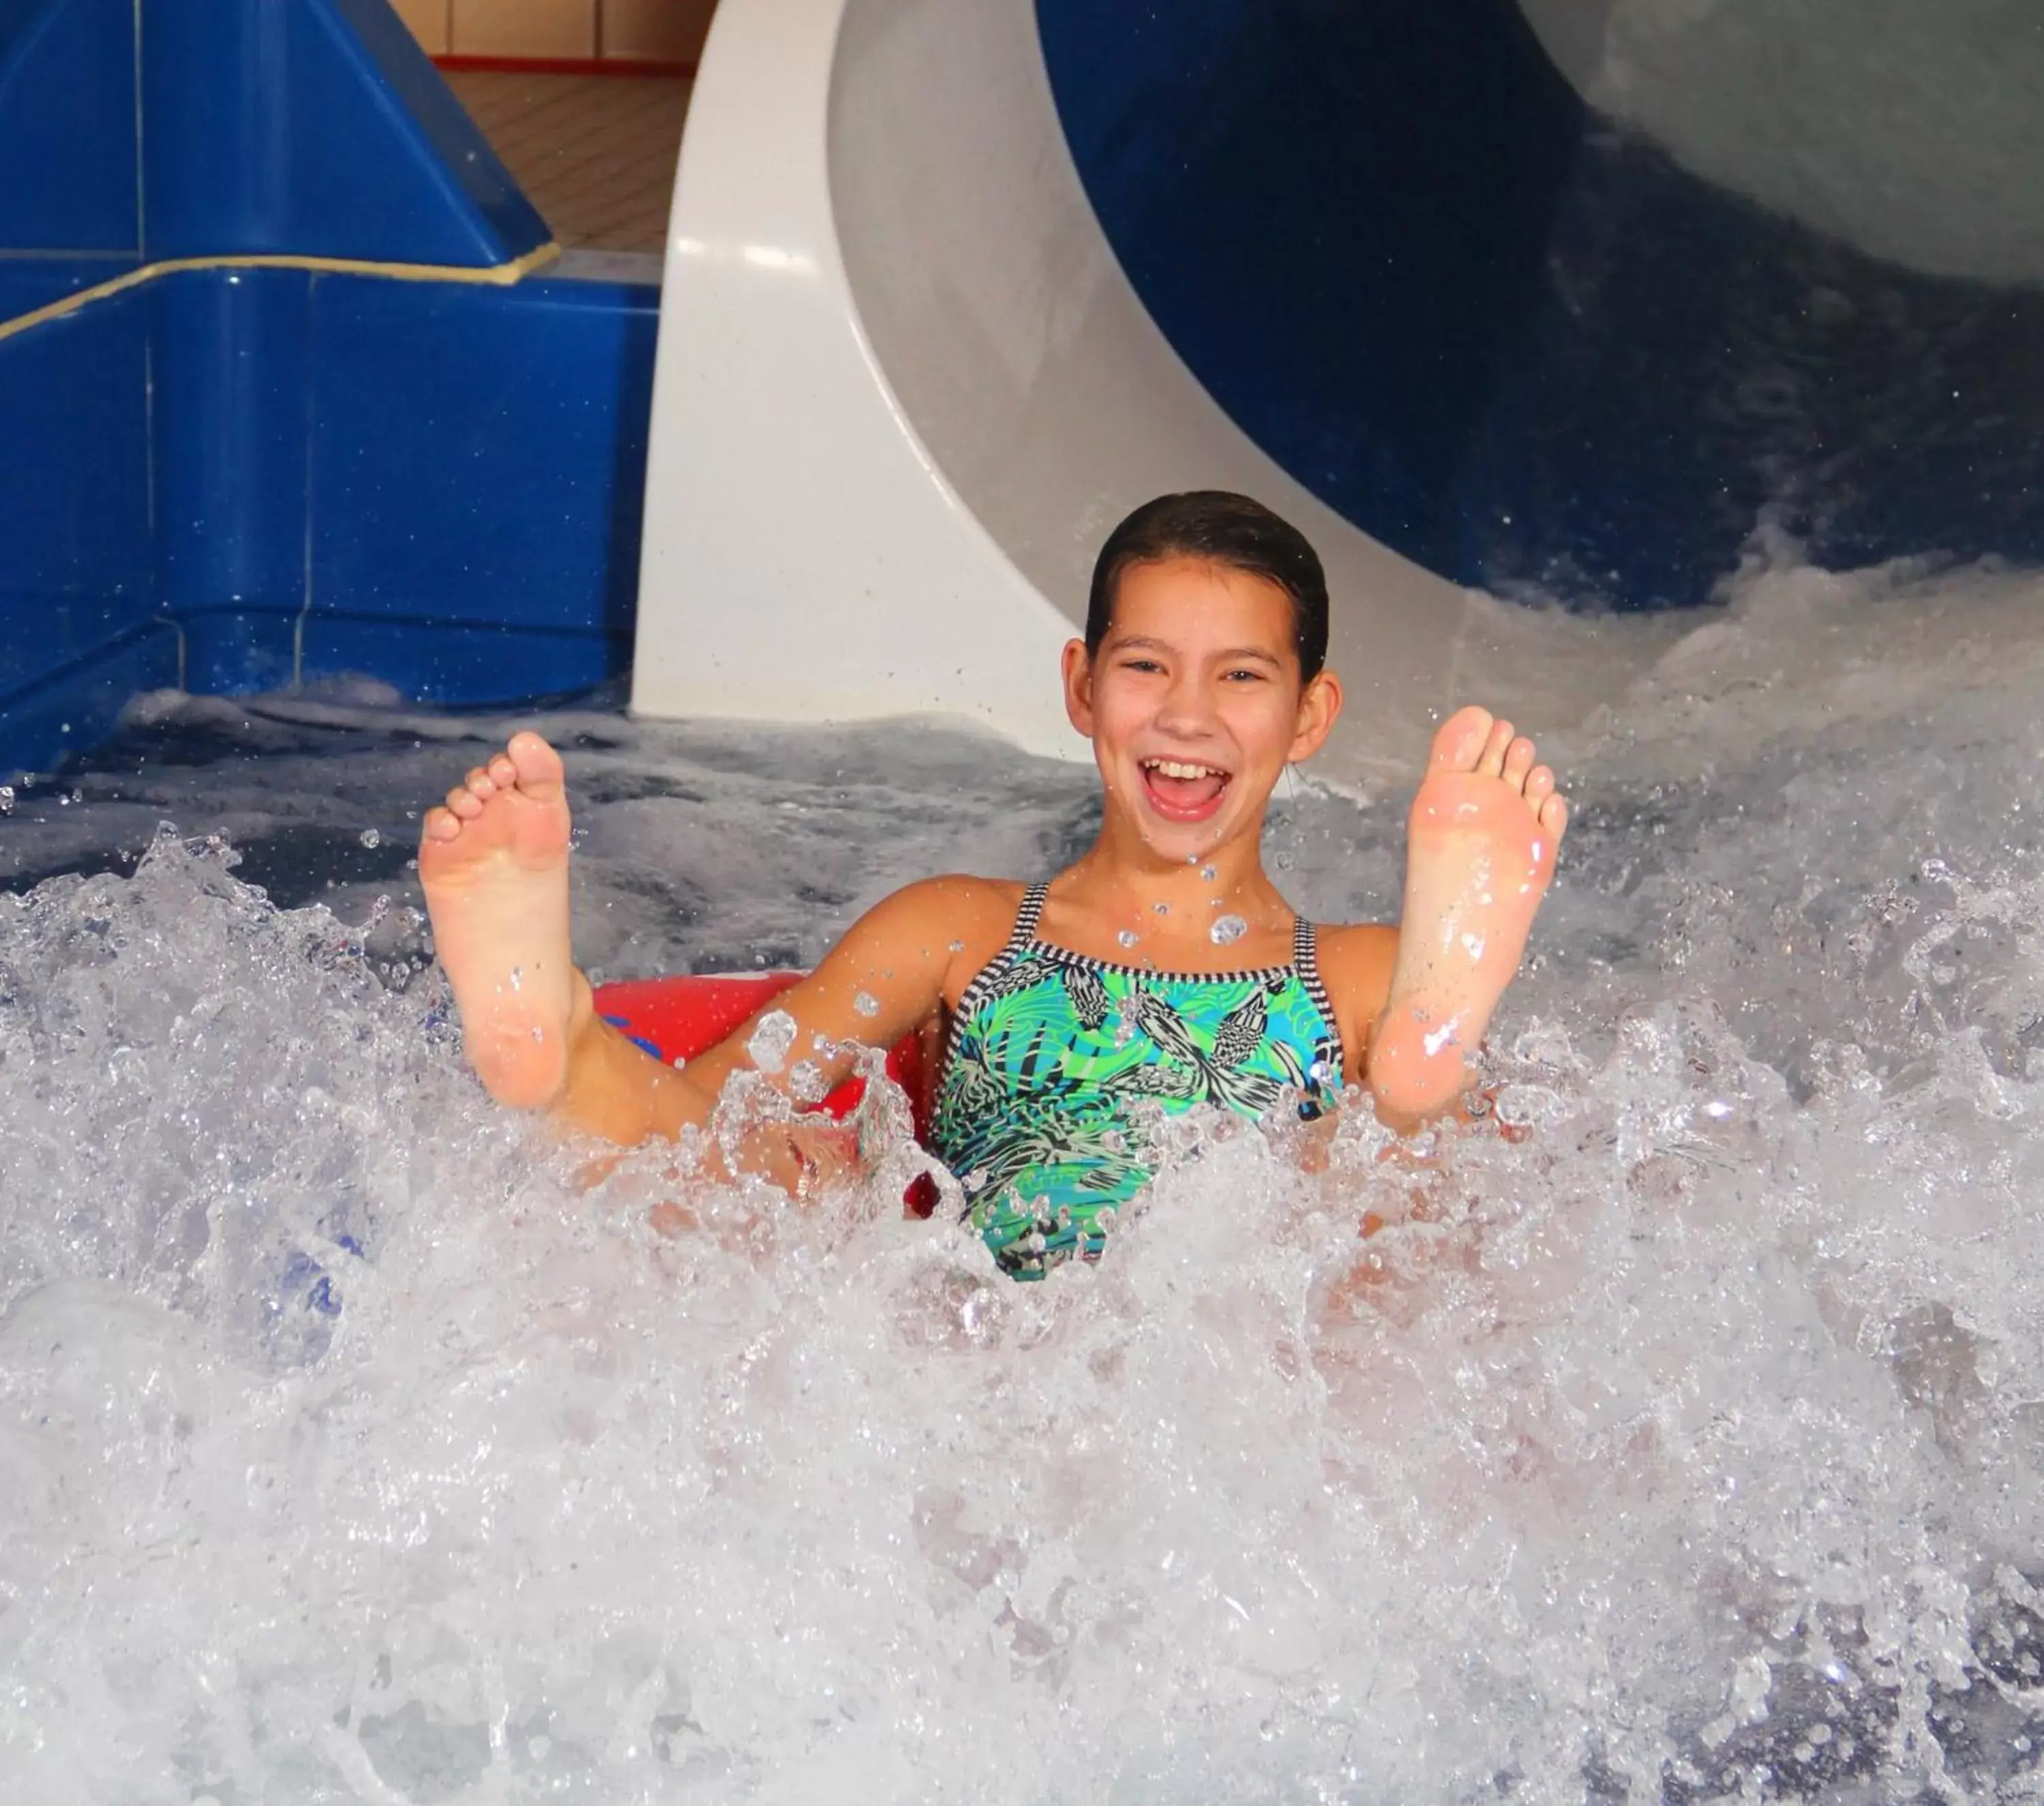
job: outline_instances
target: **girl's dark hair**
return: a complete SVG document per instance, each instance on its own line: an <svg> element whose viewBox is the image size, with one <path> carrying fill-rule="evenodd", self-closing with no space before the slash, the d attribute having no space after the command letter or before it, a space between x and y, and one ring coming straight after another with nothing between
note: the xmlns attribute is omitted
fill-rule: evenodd
<svg viewBox="0 0 2044 1806"><path fill-rule="evenodd" d="M1089 655L1096 655L1108 630L1120 580L1131 566L1180 556L1203 559L1266 580L1286 593L1293 604L1295 644L1303 681L1311 681L1324 666L1328 633L1328 600L1324 572L1317 555L1302 534L1275 513L1250 498L1228 491L1204 491L1162 495L1135 509L1112 531L1097 556L1091 582L1084 639Z"/></svg>

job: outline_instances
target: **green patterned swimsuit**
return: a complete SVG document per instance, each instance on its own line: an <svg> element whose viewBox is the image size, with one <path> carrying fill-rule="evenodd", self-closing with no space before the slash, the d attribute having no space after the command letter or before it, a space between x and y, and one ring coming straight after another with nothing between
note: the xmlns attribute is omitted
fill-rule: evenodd
<svg viewBox="0 0 2044 1806"><path fill-rule="evenodd" d="M972 1220L1004 1269L1017 1279L1037 1279L1070 1257L1097 1258L1120 1209L1147 1184L1152 1173L1133 1107L1147 1102L1175 1115L1204 1103L1258 1117L1289 1096L1304 1118L1319 1116L1339 1094L1344 1059L1333 1010L1319 976L1313 925L1299 921L1290 964L1254 970L1197 974L1157 972L1097 961L1035 938L1048 884L1028 888L1009 942L967 987L952 1022L931 1137L934 1149L962 1181Z"/></svg>

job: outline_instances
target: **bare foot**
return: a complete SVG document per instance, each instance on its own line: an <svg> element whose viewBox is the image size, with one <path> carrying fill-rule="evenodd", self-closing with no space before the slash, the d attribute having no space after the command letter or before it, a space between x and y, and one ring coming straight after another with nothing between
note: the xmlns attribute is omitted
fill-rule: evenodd
<svg viewBox="0 0 2044 1806"><path fill-rule="evenodd" d="M467 1057L494 1097L515 1107L538 1107L555 1098L566 1078L574 980L570 945L568 880L570 820L560 757L541 737L527 730L449 793L445 805L429 811L424 824L418 861L440 959L452 984L463 1024Z"/></svg>
<svg viewBox="0 0 2044 1806"><path fill-rule="evenodd" d="M1569 811L1550 768L1536 764L1534 744L1479 707L1461 709L1441 727L1408 819L1408 863L1398 950L1387 1003L1371 1040L1370 1082L1380 1107L1393 1117L1422 1118L1450 1103L1465 1086L1465 1057L1474 1053L1499 999L1516 972L1534 918L1547 888Z"/></svg>

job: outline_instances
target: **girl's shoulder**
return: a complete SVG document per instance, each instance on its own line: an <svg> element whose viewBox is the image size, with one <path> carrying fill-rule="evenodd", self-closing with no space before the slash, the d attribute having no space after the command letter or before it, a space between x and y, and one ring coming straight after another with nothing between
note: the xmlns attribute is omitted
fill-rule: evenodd
<svg viewBox="0 0 2044 1806"><path fill-rule="evenodd" d="M1021 880L954 873L920 880L892 894L881 907L906 917L939 919L962 927L999 924L1005 940L1020 907L1028 888Z"/></svg>
<svg viewBox="0 0 2044 1806"><path fill-rule="evenodd" d="M1362 992L1386 995L1398 945L1398 930L1393 925L1371 923L1318 925L1316 930L1317 964L1331 992Z"/></svg>
<svg viewBox="0 0 2044 1806"><path fill-rule="evenodd" d="M1316 960L1323 984L1335 1008L1338 1028L1348 1056L1349 1079L1359 1081L1364 1072L1371 1031L1387 999L1398 945L1398 929L1387 924L1320 925L1316 930Z"/></svg>
<svg viewBox="0 0 2044 1806"><path fill-rule="evenodd" d="M870 910L847 938L864 943L870 957L900 956L936 959L943 972L942 988L947 1001L954 1001L970 979L1006 944L1012 933L1028 887L1022 881L964 874L949 874L921 880L893 893Z"/></svg>

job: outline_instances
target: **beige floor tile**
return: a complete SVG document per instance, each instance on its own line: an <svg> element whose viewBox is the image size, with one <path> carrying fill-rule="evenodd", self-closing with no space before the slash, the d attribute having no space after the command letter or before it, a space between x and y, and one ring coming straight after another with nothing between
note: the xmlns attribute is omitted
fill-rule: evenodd
<svg viewBox="0 0 2044 1806"><path fill-rule="evenodd" d="M451 0L451 48L458 55L568 59L593 58L596 53L596 0Z"/></svg>
<svg viewBox="0 0 2044 1806"><path fill-rule="evenodd" d="M431 55L447 53L450 47L450 22L451 0L391 0L395 10L421 46Z"/></svg>
<svg viewBox="0 0 2044 1806"><path fill-rule="evenodd" d="M716 0L599 0L599 47L602 56L693 63L699 57Z"/></svg>
<svg viewBox="0 0 2044 1806"><path fill-rule="evenodd" d="M458 97L564 248L657 252L663 248L681 132L692 83L686 78L455 71L446 77Z"/></svg>

